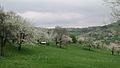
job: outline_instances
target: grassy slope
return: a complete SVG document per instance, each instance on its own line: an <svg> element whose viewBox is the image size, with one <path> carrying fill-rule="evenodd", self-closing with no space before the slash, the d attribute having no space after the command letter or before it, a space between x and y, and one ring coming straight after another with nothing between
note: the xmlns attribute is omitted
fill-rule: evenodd
<svg viewBox="0 0 120 68"><path fill-rule="evenodd" d="M6 57L0 57L0 68L120 68L120 56L114 56L110 55L110 53L106 51L102 51L98 50L90 51L85 50L79 47L79 48L74 46L70 46L64 49L56 48L57 47L43 46L24 46L22 51L16 51L18 50L14 47L12 47L12 50L9 50L9 55L8 52Z"/></svg>

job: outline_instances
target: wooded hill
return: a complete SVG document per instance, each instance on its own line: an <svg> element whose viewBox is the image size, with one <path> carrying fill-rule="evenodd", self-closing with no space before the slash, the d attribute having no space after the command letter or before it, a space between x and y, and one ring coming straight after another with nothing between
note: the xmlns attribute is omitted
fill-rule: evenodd
<svg viewBox="0 0 120 68"><path fill-rule="evenodd" d="M114 23L103 26L92 27L84 28L68 28L69 33L73 35L79 36L80 37L84 37L82 36L86 37L90 37L94 40L102 40L106 43L109 44L111 42L119 42L120 38L120 21L116 22L114 22Z"/></svg>

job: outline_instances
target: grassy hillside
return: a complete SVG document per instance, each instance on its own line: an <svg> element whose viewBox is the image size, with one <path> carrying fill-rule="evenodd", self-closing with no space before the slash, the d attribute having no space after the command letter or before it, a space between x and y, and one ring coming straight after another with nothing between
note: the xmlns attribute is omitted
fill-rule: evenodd
<svg viewBox="0 0 120 68"><path fill-rule="evenodd" d="M6 56L4 57L0 57L0 68L120 68L120 56L114 56L110 55L110 52L109 51L101 50L95 50L89 51L77 45L71 44L71 45L67 47L62 49L54 47L48 46L23 46L23 49L21 51L17 51L17 48L12 46L6 47L10 49L7 51L6 52Z"/></svg>

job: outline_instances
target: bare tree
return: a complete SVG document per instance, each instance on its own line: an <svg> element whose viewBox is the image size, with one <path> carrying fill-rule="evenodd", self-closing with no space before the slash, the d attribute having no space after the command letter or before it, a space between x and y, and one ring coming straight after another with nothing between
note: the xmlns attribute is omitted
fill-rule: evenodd
<svg viewBox="0 0 120 68"><path fill-rule="evenodd" d="M112 16L114 21L119 21L120 19L120 0L104 0L107 4L112 10Z"/></svg>

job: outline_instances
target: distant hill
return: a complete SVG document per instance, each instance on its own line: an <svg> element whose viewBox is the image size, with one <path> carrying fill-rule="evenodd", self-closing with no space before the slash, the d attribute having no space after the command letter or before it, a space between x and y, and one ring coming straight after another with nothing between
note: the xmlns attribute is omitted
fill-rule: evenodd
<svg viewBox="0 0 120 68"><path fill-rule="evenodd" d="M69 28L68 31L69 33L76 36L81 36L79 35L83 36L83 35L87 37L91 37L96 39L94 40L103 40L108 43L113 42L120 41L120 21L116 22L114 22L114 23L103 26L92 27L84 28Z"/></svg>
<svg viewBox="0 0 120 68"><path fill-rule="evenodd" d="M90 27L86 28L68 28L69 33L72 34L78 35L91 32L92 31L93 32L97 30L102 31L111 29L115 28L119 28L120 26L120 21L117 22L103 26Z"/></svg>

